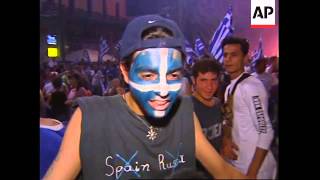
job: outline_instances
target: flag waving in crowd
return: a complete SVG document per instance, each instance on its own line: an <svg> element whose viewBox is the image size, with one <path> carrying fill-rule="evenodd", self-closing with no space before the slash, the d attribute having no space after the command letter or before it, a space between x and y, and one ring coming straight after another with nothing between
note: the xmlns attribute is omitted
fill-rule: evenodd
<svg viewBox="0 0 320 180"><path fill-rule="evenodd" d="M201 56L204 55L205 50L205 46L201 39L199 38L201 37L197 37L195 41L195 51L197 55L197 56Z"/></svg>
<svg viewBox="0 0 320 180"><path fill-rule="evenodd" d="M255 50L251 58L252 58L252 63L254 63L259 59L263 57L264 57L262 45L262 39L260 35L259 41L259 45L257 50Z"/></svg>
<svg viewBox="0 0 320 180"><path fill-rule="evenodd" d="M187 64L192 65L194 62L194 57L195 57L197 56L195 51L193 49L191 45L188 40L185 40L185 49L187 56L186 60L187 59L186 63L187 61Z"/></svg>
<svg viewBox="0 0 320 180"><path fill-rule="evenodd" d="M221 64L223 59L223 54L221 44L224 38L230 35L232 35L233 31L232 24L232 7L230 7L227 12L227 13L217 29L214 34L210 42L209 49L210 52Z"/></svg>
<svg viewBox="0 0 320 180"><path fill-rule="evenodd" d="M121 44L120 39L114 47L117 52L119 51Z"/></svg>
<svg viewBox="0 0 320 180"><path fill-rule="evenodd" d="M107 53L109 49L109 47L107 43L107 40L102 37L100 39L100 43L99 58L99 62L102 62L103 58Z"/></svg>

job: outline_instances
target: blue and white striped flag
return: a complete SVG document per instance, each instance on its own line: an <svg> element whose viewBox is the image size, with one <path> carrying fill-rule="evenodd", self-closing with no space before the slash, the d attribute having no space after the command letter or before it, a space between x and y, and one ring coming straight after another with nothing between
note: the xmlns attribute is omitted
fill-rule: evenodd
<svg viewBox="0 0 320 180"><path fill-rule="evenodd" d="M192 65L194 62L194 58L196 55L196 54L191 45L188 41L189 40L185 40L185 45L186 57L187 55L186 60L187 64Z"/></svg>
<svg viewBox="0 0 320 180"><path fill-rule="evenodd" d="M223 50L221 46L222 41L228 36L232 35L234 30L233 31L232 22L232 7L229 7L229 8L223 20L220 24L218 28L216 30L209 44L209 50L212 55L221 63L223 62Z"/></svg>
<svg viewBox="0 0 320 180"><path fill-rule="evenodd" d="M201 37L197 37L195 40L195 51L197 55L197 56L201 56L204 55L205 50L205 46L201 39L199 38Z"/></svg>
<svg viewBox="0 0 320 180"><path fill-rule="evenodd" d="M109 47L106 40L102 37L100 39L100 43L99 58L99 62L102 62L103 59L102 59L107 53L109 49Z"/></svg>
<svg viewBox="0 0 320 180"><path fill-rule="evenodd" d="M121 47L120 39L114 47L117 52L120 50L120 45Z"/></svg>
<svg viewBox="0 0 320 180"><path fill-rule="evenodd" d="M260 35L259 41L259 45L257 50L255 50L251 58L252 58L252 64L253 64L259 59L263 57L264 57L262 45L262 39Z"/></svg>
<svg viewBox="0 0 320 180"><path fill-rule="evenodd" d="M85 49L84 51L83 49L83 54L82 58L83 58L85 62L91 62L89 54L87 49Z"/></svg>

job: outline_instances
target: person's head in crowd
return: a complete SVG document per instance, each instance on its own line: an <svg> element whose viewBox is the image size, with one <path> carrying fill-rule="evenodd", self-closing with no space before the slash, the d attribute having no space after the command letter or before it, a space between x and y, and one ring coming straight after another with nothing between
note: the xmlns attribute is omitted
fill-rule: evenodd
<svg viewBox="0 0 320 180"><path fill-rule="evenodd" d="M111 80L111 86L114 88L116 88L120 86L121 85L120 80L119 78L115 78Z"/></svg>
<svg viewBox="0 0 320 180"><path fill-rule="evenodd" d="M278 72L279 60L277 56L271 56L269 59L269 63L268 64L272 66L272 72Z"/></svg>
<svg viewBox="0 0 320 180"><path fill-rule="evenodd" d="M52 81L54 82L52 82L55 89L58 90L62 87L62 84L63 82L61 77L57 77Z"/></svg>
<svg viewBox="0 0 320 180"><path fill-rule="evenodd" d="M74 68L76 71L81 72L82 68L82 66L80 64L76 64Z"/></svg>
<svg viewBox="0 0 320 180"><path fill-rule="evenodd" d="M94 76L99 79L103 78L104 76L101 70L98 70L95 74Z"/></svg>
<svg viewBox="0 0 320 180"><path fill-rule="evenodd" d="M254 63L255 70L257 74L261 74L265 72L267 63L267 58L263 58L265 57L257 59Z"/></svg>
<svg viewBox="0 0 320 180"><path fill-rule="evenodd" d="M225 69L232 79L234 79L244 72L244 67L247 62L249 58L248 54L249 48L249 43L246 39L238 37L230 36L225 38L222 42L223 52L223 58L224 56L223 64Z"/></svg>
<svg viewBox="0 0 320 180"><path fill-rule="evenodd" d="M69 79L71 87L73 88L80 89L78 88L83 87L83 81L81 77L78 73L73 73L70 77L70 79Z"/></svg>
<svg viewBox="0 0 320 180"><path fill-rule="evenodd" d="M64 66L61 64L59 64L56 68L56 70L59 74L64 72Z"/></svg>
<svg viewBox="0 0 320 180"><path fill-rule="evenodd" d="M129 23L121 39L120 55L121 61L120 68L125 82L129 84L130 91L135 103L138 103L138 111L143 112L144 115L154 118L163 118L168 114L179 94L182 83L182 73L184 56L184 36L176 24L173 20L166 19L157 15L146 15L135 19Z"/></svg>
<svg viewBox="0 0 320 180"><path fill-rule="evenodd" d="M123 94L125 93L125 89L121 86L121 80L119 78L115 78L111 81L111 85L113 89L114 88L116 94Z"/></svg>
<svg viewBox="0 0 320 180"><path fill-rule="evenodd" d="M203 56L195 63L192 69L192 80L194 87L195 93L199 96L204 100L211 100L216 92L217 92L219 84L219 78L221 71L222 70L220 65L215 59L210 57L211 56Z"/></svg>
<svg viewBox="0 0 320 180"><path fill-rule="evenodd" d="M46 81L52 81L53 77L53 76L50 70L48 69L46 69L45 72L45 76L44 76Z"/></svg>

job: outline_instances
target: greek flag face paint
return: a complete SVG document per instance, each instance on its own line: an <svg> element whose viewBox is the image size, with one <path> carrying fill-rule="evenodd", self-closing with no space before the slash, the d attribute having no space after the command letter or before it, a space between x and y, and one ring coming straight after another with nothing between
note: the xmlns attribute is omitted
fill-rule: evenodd
<svg viewBox="0 0 320 180"><path fill-rule="evenodd" d="M145 115L157 118L161 118L168 114L173 104L178 96L182 84L181 77L182 79L181 71L183 67L182 61L181 54L178 50L171 48L150 48L134 53L134 60L130 67L129 76L129 83L130 89L132 94L147 114Z"/></svg>

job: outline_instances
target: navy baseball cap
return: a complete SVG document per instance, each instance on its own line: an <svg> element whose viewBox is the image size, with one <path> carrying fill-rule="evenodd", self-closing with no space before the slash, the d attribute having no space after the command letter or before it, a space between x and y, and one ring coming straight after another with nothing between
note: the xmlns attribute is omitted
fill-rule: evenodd
<svg viewBox="0 0 320 180"><path fill-rule="evenodd" d="M120 41L120 47L119 52L121 60L122 61L133 52L147 48L178 48L185 56L185 45L184 43L185 39L183 34L176 23L169 19L162 17L158 15L143 15L145 16L140 16L133 19L127 26L124 32ZM146 30L153 27L163 27L167 29L172 32L172 37L161 38L149 39L143 40L142 33Z"/></svg>

